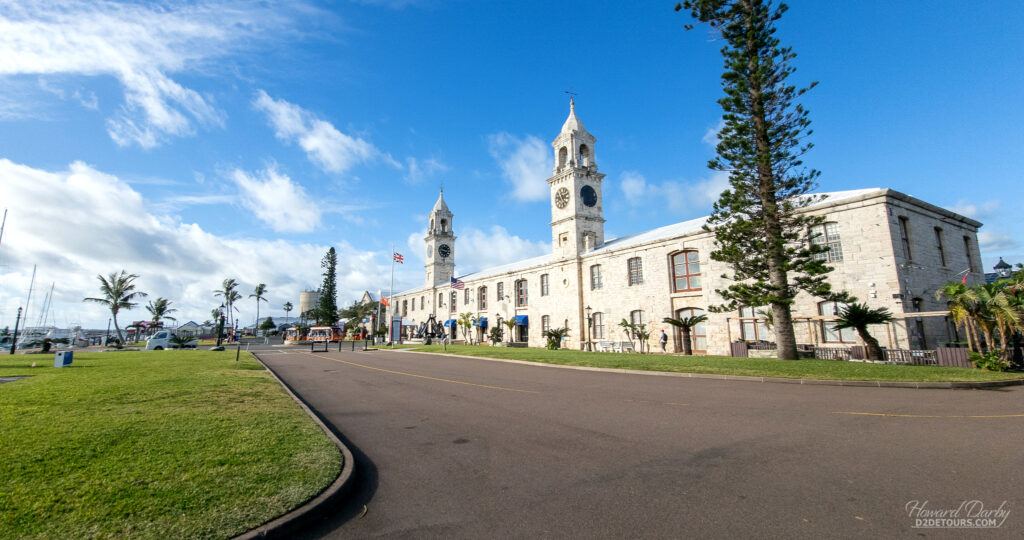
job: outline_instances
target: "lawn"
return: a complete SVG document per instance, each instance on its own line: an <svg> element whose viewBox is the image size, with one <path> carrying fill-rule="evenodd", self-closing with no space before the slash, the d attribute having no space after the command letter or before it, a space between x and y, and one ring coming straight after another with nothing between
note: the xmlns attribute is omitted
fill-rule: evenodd
<svg viewBox="0 0 1024 540"><path fill-rule="evenodd" d="M587 352L571 350L550 350L538 348L514 348L471 345L449 345L446 352L454 354L565 365L655 371L803 379L936 382L941 381L992 381L1024 378L1024 373L1001 373L965 368L877 364L811 359L784 361L774 359L740 358L713 356L684 356L653 354L609 353ZM403 348L427 352L444 352L441 345L420 346L410 345Z"/></svg>
<svg viewBox="0 0 1024 540"><path fill-rule="evenodd" d="M306 502L328 486L339 474L343 459L334 445L248 352L236 364L235 352L187 351L76 353L72 367L52 369L53 355L0 355L0 377L29 376L0 386L0 538L40 538L125 537L140 538L231 537L257 526Z"/></svg>

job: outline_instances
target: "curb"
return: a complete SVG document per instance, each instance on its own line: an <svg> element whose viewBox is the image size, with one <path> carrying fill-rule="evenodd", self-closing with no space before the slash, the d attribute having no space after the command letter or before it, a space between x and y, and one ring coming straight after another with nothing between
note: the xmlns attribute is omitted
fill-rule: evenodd
<svg viewBox="0 0 1024 540"><path fill-rule="evenodd" d="M733 375L708 374L624 369L620 368L604 368L584 366L574 366L517 360L420 351L404 349L395 352L410 353L509 363L524 365L585 371L655 376L708 379L737 381L828 386L930 389L984 389L1024 385L1024 379L1018 379L998 381L959 381L937 382L890 381L800 379Z"/></svg>
<svg viewBox="0 0 1024 540"><path fill-rule="evenodd" d="M354 459L351 452L311 408L270 368L256 354L252 354L309 416L322 430L341 452L344 460L342 469L337 478L321 493L303 505L256 528L235 537L235 540L246 540L266 538L287 538L319 516L321 512L332 506L351 489L354 469Z"/></svg>

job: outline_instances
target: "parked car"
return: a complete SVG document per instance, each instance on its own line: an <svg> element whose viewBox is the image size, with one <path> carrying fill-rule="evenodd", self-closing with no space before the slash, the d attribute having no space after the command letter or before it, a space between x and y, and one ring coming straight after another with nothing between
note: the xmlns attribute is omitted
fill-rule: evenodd
<svg viewBox="0 0 1024 540"><path fill-rule="evenodd" d="M161 330L154 334L147 342L145 350L161 350L175 348L179 348L179 346L170 340L175 336L173 332L169 330ZM198 345L198 341L193 339L183 346L186 348L196 348Z"/></svg>

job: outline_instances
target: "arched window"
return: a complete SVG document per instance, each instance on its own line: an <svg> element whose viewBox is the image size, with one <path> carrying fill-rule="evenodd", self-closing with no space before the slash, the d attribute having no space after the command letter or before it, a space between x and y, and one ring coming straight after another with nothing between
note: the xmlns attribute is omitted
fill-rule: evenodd
<svg viewBox="0 0 1024 540"><path fill-rule="evenodd" d="M692 350L696 353L706 353L707 347L706 326L706 322L700 322L691 329L690 337ZM676 311L676 318L682 318L701 315L705 314L704 310L697 308L685 308ZM676 328L675 333L677 341L681 341L682 337L680 329Z"/></svg>
<svg viewBox="0 0 1024 540"><path fill-rule="evenodd" d="M836 323L831 321L821 321L821 331L823 339L826 343L856 343L856 331L851 328L839 330L835 328ZM845 304L833 301L823 301L818 303L818 307L819 315L827 316L838 315L841 308L845 307Z"/></svg>
<svg viewBox="0 0 1024 540"><path fill-rule="evenodd" d="M598 340L605 339L605 326L603 313L597 312L592 314L592 339Z"/></svg>
<svg viewBox="0 0 1024 540"><path fill-rule="evenodd" d="M591 290L595 290L602 289L603 285L603 282L601 269L601 265L592 265L590 268L590 285Z"/></svg>
<svg viewBox="0 0 1024 540"><path fill-rule="evenodd" d="M443 306L443 293L439 293L438 296L437 307L439 308Z"/></svg>
<svg viewBox="0 0 1024 540"><path fill-rule="evenodd" d="M550 324L550 316L546 315L544 315L541 320L542 324L542 332L545 332L551 329Z"/></svg>
<svg viewBox="0 0 1024 540"><path fill-rule="evenodd" d="M758 312L766 309L762 307L741 307L739 311L741 335L741 339L745 341L750 341L767 340L768 332L765 320Z"/></svg>
<svg viewBox="0 0 1024 540"><path fill-rule="evenodd" d="M481 286L478 291L478 310L487 310L487 286Z"/></svg>
<svg viewBox="0 0 1024 540"><path fill-rule="evenodd" d="M432 232L434 231L435 223L433 218L431 218L430 223L430 231Z"/></svg>
<svg viewBox="0 0 1024 540"><path fill-rule="evenodd" d="M406 316L408 311L408 300L403 300L402 305L402 316Z"/></svg>
<svg viewBox="0 0 1024 540"><path fill-rule="evenodd" d="M457 291L451 291L450 298L450 312L457 312Z"/></svg>
<svg viewBox="0 0 1024 540"><path fill-rule="evenodd" d="M445 219L441 219L440 224L440 228L441 232L446 232L447 230L447 220Z"/></svg>
<svg viewBox="0 0 1024 540"><path fill-rule="evenodd" d="M504 285L501 281L497 285L497 300L500 301L504 300Z"/></svg>
<svg viewBox="0 0 1024 540"><path fill-rule="evenodd" d="M630 286L635 285L643 284L643 279L642 262L640 257L634 257L627 260L629 280L628 283Z"/></svg>
<svg viewBox="0 0 1024 540"><path fill-rule="evenodd" d="M694 250L687 250L672 255L673 287L674 292L695 291L701 290L701 272L698 252Z"/></svg>
<svg viewBox="0 0 1024 540"><path fill-rule="evenodd" d="M528 293L527 280L523 279L515 282L516 300L516 307L526 307L528 304Z"/></svg>
<svg viewBox="0 0 1024 540"><path fill-rule="evenodd" d="M590 165L591 161L589 148L585 144L581 144L579 150L580 161L580 165L584 167Z"/></svg>
<svg viewBox="0 0 1024 540"><path fill-rule="evenodd" d="M549 274L543 274L540 276L541 288L540 292L541 296L549 296Z"/></svg>
<svg viewBox="0 0 1024 540"><path fill-rule="evenodd" d="M630 312L630 323L637 325L646 325L646 318L644 310L635 310Z"/></svg>
<svg viewBox="0 0 1024 540"><path fill-rule="evenodd" d="M425 304L425 297L423 296L421 296L420 301L420 309L426 309Z"/></svg>
<svg viewBox="0 0 1024 540"><path fill-rule="evenodd" d="M843 255L838 227L838 224L834 222L828 222L810 227L810 241L812 245L825 247L827 251L815 254L814 259L821 260L831 262L843 261Z"/></svg>
<svg viewBox="0 0 1024 540"><path fill-rule="evenodd" d="M464 291L464 305L468 305L470 303L471 293L470 289L467 287Z"/></svg>
<svg viewBox="0 0 1024 540"><path fill-rule="evenodd" d="M558 161L557 166L561 167L567 164L568 160L568 152L566 147L562 147L559 151L558 156Z"/></svg>

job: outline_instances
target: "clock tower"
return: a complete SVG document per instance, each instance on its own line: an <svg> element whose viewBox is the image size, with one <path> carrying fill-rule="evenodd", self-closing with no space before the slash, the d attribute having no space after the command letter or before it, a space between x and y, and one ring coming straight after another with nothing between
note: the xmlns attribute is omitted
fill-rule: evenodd
<svg viewBox="0 0 1024 540"><path fill-rule="evenodd" d="M453 215L448 208L443 198L443 189L429 216L429 226L426 238L426 287L433 287L450 284L451 279L454 275L454 242L456 238L453 234Z"/></svg>
<svg viewBox="0 0 1024 540"><path fill-rule="evenodd" d="M601 183L605 175L599 173L594 156L595 137L588 132L576 115L574 101L570 99L570 113L560 132L552 144L556 159L553 174L548 180L551 192L552 232L553 254L560 258L571 258L602 244L604 239Z"/></svg>

